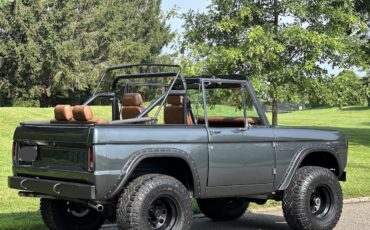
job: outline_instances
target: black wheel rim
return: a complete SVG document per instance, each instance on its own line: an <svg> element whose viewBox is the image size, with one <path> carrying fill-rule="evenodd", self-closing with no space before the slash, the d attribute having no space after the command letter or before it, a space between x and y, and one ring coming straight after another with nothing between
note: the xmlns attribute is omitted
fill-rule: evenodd
<svg viewBox="0 0 370 230"><path fill-rule="evenodd" d="M175 225L177 217L177 208L174 201L171 198L167 197L161 197L156 199L152 202L148 211L148 219L149 225L152 229L159 230L170 229Z"/></svg>
<svg viewBox="0 0 370 230"><path fill-rule="evenodd" d="M310 199L310 207L312 215L316 218L320 220L322 220L326 218L331 212L333 208L333 193L331 189L326 186L322 185L321 186L317 186L312 193Z"/></svg>

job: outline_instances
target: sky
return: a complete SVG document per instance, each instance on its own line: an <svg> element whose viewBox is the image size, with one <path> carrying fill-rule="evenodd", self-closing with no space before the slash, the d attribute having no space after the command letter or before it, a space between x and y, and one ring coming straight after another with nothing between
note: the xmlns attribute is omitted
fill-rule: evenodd
<svg viewBox="0 0 370 230"><path fill-rule="evenodd" d="M197 11L203 12L207 10L207 5L209 5L210 1L208 0L162 0L162 8L164 11L168 11L175 7L177 8L179 12L177 13L185 13L191 9ZM182 27L183 26L183 22L184 21L179 18L174 18L169 21L169 23L171 26L172 30L180 34L184 31ZM333 69L330 65L324 64L322 66L329 70L329 74L336 75L342 70L340 69ZM365 76L367 72L361 71L358 69L352 69L360 76ZM171 48L167 47L163 50L164 53L168 53L171 52Z"/></svg>
<svg viewBox="0 0 370 230"><path fill-rule="evenodd" d="M162 0L162 8L164 11L168 11L172 9L174 7L178 8L180 14L181 13L185 13L191 9L194 10L202 12L206 11L206 8L210 1L206 0ZM175 18L170 21L171 26L174 31L180 32L184 31L182 29L183 22L180 18Z"/></svg>

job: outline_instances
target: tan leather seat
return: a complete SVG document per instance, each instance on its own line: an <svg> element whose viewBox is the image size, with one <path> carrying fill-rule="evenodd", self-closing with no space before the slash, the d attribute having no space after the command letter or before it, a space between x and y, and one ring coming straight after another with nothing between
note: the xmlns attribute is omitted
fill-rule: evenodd
<svg viewBox="0 0 370 230"><path fill-rule="evenodd" d="M55 121L71 121L73 119L72 106L68 105L56 105L54 109L54 113Z"/></svg>
<svg viewBox="0 0 370 230"><path fill-rule="evenodd" d="M55 119L51 120L50 123L55 124L104 124L108 122L106 119L98 118L100 119L95 119L94 120L92 111L90 107L86 105L78 105L73 107L69 105L57 105L54 110L54 113Z"/></svg>
<svg viewBox="0 0 370 230"><path fill-rule="evenodd" d="M167 124L184 124L183 117L183 96L171 95L167 97L167 105L164 109L164 123ZM193 124L193 121L189 111L186 117L186 124Z"/></svg>
<svg viewBox="0 0 370 230"><path fill-rule="evenodd" d="M108 122L107 120L102 118L98 118L94 119L93 114L93 113L90 107L86 105L76 105L78 106L74 106L72 111L73 113L73 117L76 123L77 122L78 122L82 124L84 123L91 124L103 124Z"/></svg>
<svg viewBox="0 0 370 230"><path fill-rule="evenodd" d="M143 102L141 94L137 93L128 93L124 95L122 99L123 105L121 113L122 119L128 119L137 117L137 116L145 110L145 107L143 106Z"/></svg>

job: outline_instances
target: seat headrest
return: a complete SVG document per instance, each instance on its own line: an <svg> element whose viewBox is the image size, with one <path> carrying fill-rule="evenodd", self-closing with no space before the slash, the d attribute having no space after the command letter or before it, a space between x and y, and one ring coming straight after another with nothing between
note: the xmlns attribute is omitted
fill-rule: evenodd
<svg viewBox="0 0 370 230"><path fill-rule="evenodd" d="M183 98L182 96L174 95L169 95L167 98L167 104L176 105L182 105L183 103Z"/></svg>
<svg viewBox="0 0 370 230"><path fill-rule="evenodd" d="M73 118L77 121L89 121L93 119L93 115L92 111L90 107L86 105L76 105L78 106L74 106L72 111L73 113Z"/></svg>
<svg viewBox="0 0 370 230"><path fill-rule="evenodd" d="M73 117L72 108L70 105L57 105L54 110L54 114L55 120L60 121L67 121L72 120Z"/></svg>
<svg viewBox="0 0 370 230"><path fill-rule="evenodd" d="M143 104L143 102L142 97L140 93L127 93L123 96L122 101L124 106L139 106Z"/></svg>

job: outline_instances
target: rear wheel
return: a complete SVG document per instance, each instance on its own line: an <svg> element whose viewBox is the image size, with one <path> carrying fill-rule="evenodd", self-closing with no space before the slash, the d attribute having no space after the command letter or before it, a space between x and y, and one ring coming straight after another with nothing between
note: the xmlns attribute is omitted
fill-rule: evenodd
<svg viewBox="0 0 370 230"><path fill-rule="evenodd" d="M245 213L247 208L248 208L249 204L245 199L239 198L224 198L222 199L198 199L198 205L202 213L209 218L215 221L229 221L237 219L241 217Z"/></svg>
<svg viewBox="0 0 370 230"><path fill-rule="evenodd" d="M120 198L117 207L117 224L119 229L153 229L157 230L182 229L186 230L191 228L192 219L191 198L188 191L181 182L170 176L157 174L149 174L137 178L128 185Z"/></svg>
<svg viewBox="0 0 370 230"><path fill-rule="evenodd" d="M283 209L285 218L292 229L313 229L322 230L333 229L336 225L341 215L343 203L342 191L337 178L331 171L325 168L309 166L298 169L288 189L284 192L283 203Z"/></svg>
<svg viewBox="0 0 370 230"><path fill-rule="evenodd" d="M99 229L104 222L106 218L101 214L94 210L77 203L61 200L51 199L47 199L41 198L40 205L41 215L44 222L47 227L52 230L78 230Z"/></svg>

